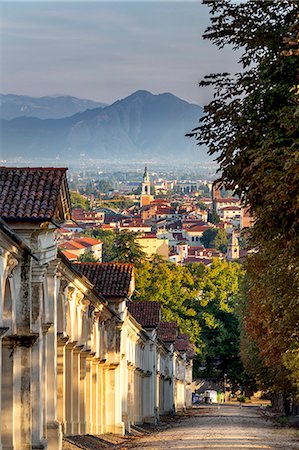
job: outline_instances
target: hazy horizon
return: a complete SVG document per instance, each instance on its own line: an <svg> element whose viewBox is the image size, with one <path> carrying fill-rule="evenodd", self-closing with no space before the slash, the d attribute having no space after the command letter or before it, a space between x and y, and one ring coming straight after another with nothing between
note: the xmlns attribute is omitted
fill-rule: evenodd
<svg viewBox="0 0 299 450"><path fill-rule="evenodd" d="M202 39L202 34L209 23L208 8L201 4L190 1L173 2L165 1L130 2L122 1L103 2L55 1L35 1L1 2L2 29L1 34L1 50L2 64L0 90L5 94L9 93L36 97L66 95L110 104L138 90L147 90L155 94L169 92L189 102L203 105L209 101L211 94L208 89L199 89L198 83L203 76L212 72L235 71L237 67L237 55L230 47L220 51L209 42Z"/></svg>

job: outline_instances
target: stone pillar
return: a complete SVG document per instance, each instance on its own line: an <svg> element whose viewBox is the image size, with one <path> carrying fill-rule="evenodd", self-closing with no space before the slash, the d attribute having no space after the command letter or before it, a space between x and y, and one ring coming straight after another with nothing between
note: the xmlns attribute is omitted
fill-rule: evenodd
<svg viewBox="0 0 299 450"><path fill-rule="evenodd" d="M46 386L47 395L46 418L46 429L48 445L48 450L60 450L62 447L62 434L61 425L57 419L57 298L58 294L57 285L57 260L53 260L49 265L47 271L47 309L45 319L47 323L42 326L47 328L45 337L46 355L45 369L47 383Z"/></svg>
<svg viewBox="0 0 299 450"><path fill-rule="evenodd" d="M30 385L31 375L30 371L31 359L31 347L36 339L36 335L29 335L25 336L19 335L10 335L3 338L2 361L2 376L3 380L2 391L2 406L1 410L3 450L31 450L33 447L31 441L31 425L32 421L31 410L31 395Z"/></svg>
<svg viewBox="0 0 299 450"><path fill-rule="evenodd" d="M38 335L38 338L32 348L31 380L32 382L32 394L31 398L32 402L32 449L42 449L46 448L46 443L43 426L44 418L44 408L43 375L43 371L45 368L43 365L43 343L42 324L43 302L43 293L42 288L44 278L44 274L46 267L35 264L32 271L32 292L31 325L32 331Z"/></svg>
<svg viewBox="0 0 299 450"><path fill-rule="evenodd" d="M2 377L2 336L7 332L9 328L7 327L0 327L0 418L2 414L2 399L1 399L4 386L4 383ZM2 450L2 442L1 438L2 434L1 429L2 431L1 423L1 419L0 421L0 450Z"/></svg>
<svg viewBox="0 0 299 450"><path fill-rule="evenodd" d="M110 365L107 375L107 390L106 401L108 406L107 413L107 418L106 431L111 433L124 435L125 431L125 427L122 421L122 401L119 388L121 385L120 369L119 365Z"/></svg>
<svg viewBox="0 0 299 450"><path fill-rule="evenodd" d="M79 429L79 434L86 434L86 420L87 398L87 363L86 361L88 352L81 352L80 355L80 376L79 399L80 416Z"/></svg>
<svg viewBox="0 0 299 450"><path fill-rule="evenodd" d="M89 352L86 356L86 433L91 434L92 432L92 399L93 395L92 374L92 360L94 356L94 354Z"/></svg>
<svg viewBox="0 0 299 450"><path fill-rule="evenodd" d="M66 385L65 408L66 417L65 426L65 435L72 435L74 429L73 425L74 413L74 400L73 396L74 392L73 381L73 372L74 374L73 365L73 350L76 345L77 341L66 343L66 359L65 357L66 365L65 367L66 371Z"/></svg>
<svg viewBox="0 0 299 450"><path fill-rule="evenodd" d="M2 431L1 435L2 443L2 450L14 450L13 443L13 387L14 383L13 382L13 347L10 341L3 339L2 346L2 369L1 376L2 380L1 389L1 425Z"/></svg>
<svg viewBox="0 0 299 450"><path fill-rule="evenodd" d="M80 396L80 373L81 369L80 364L80 353L83 347L83 346L79 347L75 346L73 352L73 370L72 374L73 390L73 429L72 434L76 435L80 433L80 405L81 401Z"/></svg>
<svg viewBox="0 0 299 450"><path fill-rule="evenodd" d="M105 363L100 365L99 366L99 373L100 385L98 390L98 394L99 416L99 422L98 429L100 434L102 434L106 432L106 411L108 407L110 406L106 404L106 371Z"/></svg>
<svg viewBox="0 0 299 450"><path fill-rule="evenodd" d="M98 363L97 359L93 359L91 367L92 389L92 397L91 401L92 403L92 416L91 425L91 429L90 433L97 434L98 430L98 406L99 408L97 395L99 387L98 378Z"/></svg>
<svg viewBox="0 0 299 450"><path fill-rule="evenodd" d="M58 421L61 425L62 433L65 433L66 425L66 413L65 409L66 397L66 350L65 348L68 341L68 337L64 337L61 333L57 339L57 417Z"/></svg>

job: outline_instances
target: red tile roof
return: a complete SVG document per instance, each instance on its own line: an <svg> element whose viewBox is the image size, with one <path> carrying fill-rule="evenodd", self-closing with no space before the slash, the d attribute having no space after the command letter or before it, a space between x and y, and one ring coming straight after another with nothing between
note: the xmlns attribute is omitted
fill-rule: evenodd
<svg viewBox="0 0 299 450"><path fill-rule="evenodd" d="M81 238L77 238L76 241L83 245L83 246L88 247L100 244L102 244L102 241L93 238L87 237L79 237Z"/></svg>
<svg viewBox="0 0 299 450"><path fill-rule="evenodd" d="M65 185L64 194L64 215L63 219L70 219L70 203L66 179L66 168L18 168L0 167L0 216L7 220L38 221L43 220L50 220L58 217L58 210L59 198L62 193L63 184Z"/></svg>
<svg viewBox="0 0 299 450"><path fill-rule="evenodd" d="M134 273L134 268L132 264L112 263L98 263L83 262L75 264L75 267L93 284L95 289L104 297L125 297L131 294L130 290L130 286Z"/></svg>
<svg viewBox="0 0 299 450"><path fill-rule="evenodd" d="M77 260L78 256L66 250L62 250L62 253L71 261Z"/></svg>
<svg viewBox="0 0 299 450"><path fill-rule="evenodd" d="M180 352L187 352L189 348L190 345L189 340L189 336L186 334L179 334L176 339L175 342L175 349Z"/></svg>
<svg viewBox="0 0 299 450"><path fill-rule="evenodd" d="M79 243L74 240L69 240L71 241L67 241L59 243L58 246L61 249L77 250L81 250L86 248L85 246Z"/></svg>
<svg viewBox="0 0 299 450"><path fill-rule="evenodd" d="M195 232L203 232L211 228L210 226L204 225L195 225L193 226L188 229L186 229L186 232L190 233Z"/></svg>
<svg viewBox="0 0 299 450"><path fill-rule="evenodd" d="M206 266L210 266L208 265L212 264L213 260L209 258L197 257L192 257L192 256L184 259L184 264L197 263L201 263L205 265Z"/></svg>
<svg viewBox="0 0 299 450"><path fill-rule="evenodd" d="M138 302L128 301L127 306L129 311L138 322L144 327L156 328L159 324L161 319L161 307L160 303L156 302L147 301L143 302Z"/></svg>
<svg viewBox="0 0 299 450"><path fill-rule="evenodd" d="M165 342L173 342L175 341L178 334L177 322L160 322L158 330L158 334L159 338Z"/></svg>

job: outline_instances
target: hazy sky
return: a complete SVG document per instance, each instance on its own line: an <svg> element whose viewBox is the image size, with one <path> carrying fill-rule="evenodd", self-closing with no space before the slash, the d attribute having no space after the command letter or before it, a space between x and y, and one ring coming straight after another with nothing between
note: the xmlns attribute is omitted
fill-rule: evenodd
<svg viewBox="0 0 299 450"><path fill-rule="evenodd" d="M132 2L122 1L58 1L47 2L41 0L33 2L23 1L0 1L1 13L1 92L37 96L59 94L67 94L109 103L126 96L139 89L144 89L155 93L170 92L192 102L203 104L209 99L209 91L198 88L198 82L205 74L221 71L236 71L237 55L230 49L219 50L201 37L204 30L209 23L208 8L196 1L141 1Z"/></svg>

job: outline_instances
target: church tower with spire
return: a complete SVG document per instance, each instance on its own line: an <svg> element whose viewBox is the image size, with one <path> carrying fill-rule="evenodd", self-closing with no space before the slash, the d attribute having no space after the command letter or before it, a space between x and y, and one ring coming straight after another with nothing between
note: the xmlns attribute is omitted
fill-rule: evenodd
<svg viewBox="0 0 299 450"><path fill-rule="evenodd" d="M147 165L145 165L145 169L141 186L142 190L141 193L140 206L142 207L150 204L151 199L150 190L150 179L147 167Z"/></svg>

